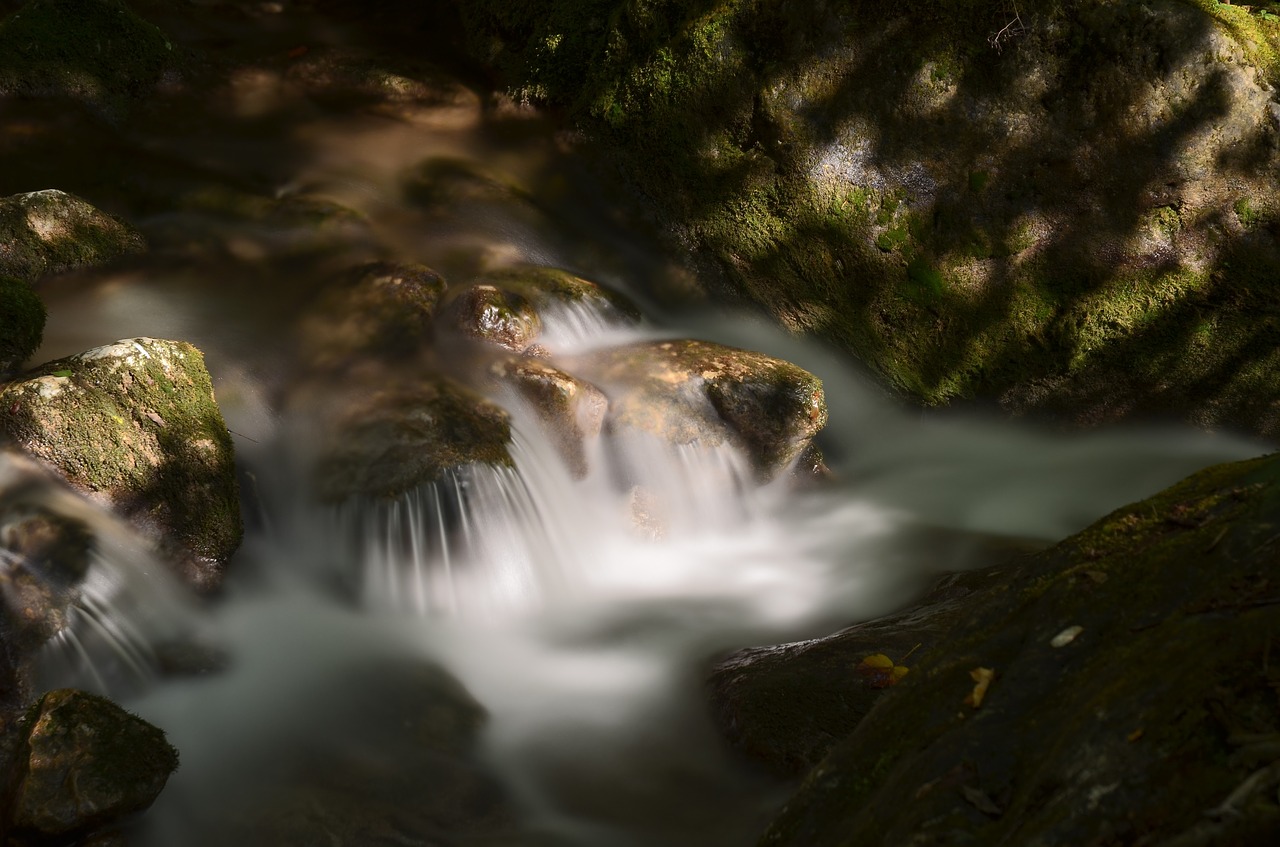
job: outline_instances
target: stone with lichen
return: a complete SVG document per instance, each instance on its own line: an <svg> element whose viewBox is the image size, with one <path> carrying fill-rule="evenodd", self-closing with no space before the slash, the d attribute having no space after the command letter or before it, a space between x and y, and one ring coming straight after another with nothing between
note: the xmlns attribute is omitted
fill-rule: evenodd
<svg viewBox="0 0 1280 847"><path fill-rule="evenodd" d="M143 237L125 222L96 208L79 197L59 190L50 189L0 198L0 276L12 277L31 282L45 275L105 264L147 249Z"/></svg>
<svg viewBox="0 0 1280 847"><path fill-rule="evenodd" d="M18 749L22 775L14 792L10 814L12 831L15 835L47 839L79 836L151 806L178 764L178 753L165 739L164 732L103 698L69 688L47 693L25 716L27 733L24 746Z"/></svg>
<svg viewBox="0 0 1280 847"><path fill-rule="evenodd" d="M43 462L79 489L108 504L151 538L191 585L204 591L220 582L222 568L236 548L243 532L231 439L213 394L212 383L200 351L188 343L141 337L126 340L47 363L0 388L0 438Z"/></svg>

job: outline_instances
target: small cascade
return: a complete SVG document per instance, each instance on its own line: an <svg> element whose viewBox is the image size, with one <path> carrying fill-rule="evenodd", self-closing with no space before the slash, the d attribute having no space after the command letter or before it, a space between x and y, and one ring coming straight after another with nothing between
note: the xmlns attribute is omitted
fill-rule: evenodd
<svg viewBox="0 0 1280 847"><path fill-rule="evenodd" d="M615 310L593 301L580 300L558 302L546 305L541 309L542 327L541 343L560 354L575 354L617 340L629 337L634 332L620 323Z"/></svg>
<svg viewBox="0 0 1280 847"><path fill-rule="evenodd" d="M193 643L202 621L199 612L165 567L124 523L23 458L0 452L0 587L10 638L20 647L29 640L33 648L30 657L10 656L11 661L29 661L34 690L74 685L117 696L142 690L154 682L169 662L165 654Z"/></svg>

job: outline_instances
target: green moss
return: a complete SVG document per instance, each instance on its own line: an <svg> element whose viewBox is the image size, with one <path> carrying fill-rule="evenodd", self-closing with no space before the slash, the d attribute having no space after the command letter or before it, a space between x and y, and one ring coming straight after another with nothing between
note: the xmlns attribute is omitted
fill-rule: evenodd
<svg viewBox="0 0 1280 847"><path fill-rule="evenodd" d="M81 99L118 115L129 101L147 93L165 72L179 64L172 43L160 30L138 17L122 0L32 0L0 24L0 90L30 96L54 94Z"/></svg>
<svg viewBox="0 0 1280 847"><path fill-rule="evenodd" d="M46 319L46 310L40 298L24 281L0 275L0 329L0 365L0 376L12 371L28 359L40 346Z"/></svg>

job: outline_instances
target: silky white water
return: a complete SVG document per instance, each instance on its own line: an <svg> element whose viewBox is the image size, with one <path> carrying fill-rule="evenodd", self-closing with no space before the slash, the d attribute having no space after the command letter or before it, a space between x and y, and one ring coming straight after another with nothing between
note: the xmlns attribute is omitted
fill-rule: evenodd
<svg viewBox="0 0 1280 847"><path fill-rule="evenodd" d="M315 234L186 211L140 218L154 252L123 270L87 273L42 284L50 315L41 361L138 334L187 340L204 349L239 457L249 531L222 596L198 608L151 583L136 556L108 552L93 569L94 609L50 656L51 678L110 691L166 732L181 752L182 767L136 829L141 844L225 845L227 822L267 794L299 757L335 749L393 772L409 741L368 741L367 706L355 672L391 662L441 664L487 709L480 755L513 799L506 843L653 847L750 844L787 792L727 753L706 716L702 680L713 657L737 647L811 637L899 608L941 572L990 564L1003 537L1051 542L1210 463L1259 455L1270 447L1246 438L1154 425L1064 437L1010 421L914 411L896 406L847 359L742 314L655 306L654 290L676 288L684 270L623 219L606 191L557 143L556 128L526 111L490 108L463 88L452 101L403 107L395 114L317 108L270 73L239 77L224 96L225 121L200 137L162 127L138 145L140 169L153 154L199 166L202 178L267 181L274 197L304 196L342 203L361 214L366 226L328 231L323 249L306 247ZM291 383L290 325L327 272L372 257L425 262L453 282L521 262L563 267L629 294L650 308L646 323L625 331L579 309L547 314L547 342L558 355L644 338L691 337L757 350L795 362L823 378L831 420L820 441L837 479L802 491L783 480L760 487L731 447L672 446L640 435L589 442L588 475L575 480L529 411L513 396L494 396L513 414L515 469L467 467L386 503L317 504L307 484L291 423L276 400ZM119 662L140 664L175 619L183 635L224 652L225 668L198 676L159 678L138 694ZM426 206L405 189L425 165L472 168L481 188ZM76 644L101 632L140 633L114 661L85 657ZM242 137L244 120L278 114L275 123ZM400 843L427 844L440 833L399 832Z"/></svg>

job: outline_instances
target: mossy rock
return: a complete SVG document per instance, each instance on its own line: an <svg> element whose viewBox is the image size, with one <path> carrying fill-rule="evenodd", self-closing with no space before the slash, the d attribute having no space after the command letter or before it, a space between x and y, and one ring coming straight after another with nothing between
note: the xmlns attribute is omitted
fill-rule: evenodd
<svg viewBox="0 0 1280 847"><path fill-rule="evenodd" d="M166 74L180 69L182 62L171 41L158 28L139 17L121 0L32 0L0 23L0 94L28 97L65 97L82 101L113 118L122 117L132 101L151 93Z"/></svg>
<svg viewBox="0 0 1280 847"><path fill-rule="evenodd" d="M0 276L14 277L31 282L45 275L81 268L100 266L146 250L146 244L142 236L125 222L94 207L79 197L53 189L0 198Z"/></svg>
<svg viewBox="0 0 1280 847"><path fill-rule="evenodd" d="M47 693L24 718L28 731L22 757L23 772L11 805L11 827L15 836L53 839L78 835L149 808L178 764L178 754L159 729L126 712L109 700L69 688Z"/></svg>
<svg viewBox="0 0 1280 847"><path fill-rule="evenodd" d="M523 265L486 273L475 281L518 294L528 299L541 311L558 307L582 306L598 314L603 320L619 324L640 322L641 314L639 308L622 294L599 284L585 279L562 269L544 266Z"/></svg>
<svg viewBox="0 0 1280 847"><path fill-rule="evenodd" d="M25 281L0 275L0 328L0 375L0 379L19 368L41 345L46 318L46 310L40 298Z"/></svg>
<svg viewBox="0 0 1280 847"><path fill-rule="evenodd" d="M438 302L446 287L443 277L424 265L381 261L364 264L348 270L332 285L323 291L301 320L299 335L304 367L330 369L341 366L357 358L370 355L393 359L410 356L419 351L432 337L432 322Z"/></svg>
<svg viewBox="0 0 1280 847"><path fill-rule="evenodd" d="M42 461L78 488L107 503L156 542L189 583L202 590L212 589L220 580L222 567L238 546L243 532L232 443L214 396L201 351L185 342L136 337L48 363L0 389L0 437Z"/></svg>
<svg viewBox="0 0 1280 847"><path fill-rule="evenodd" d="M490 365L489 373L499 384L511 387L531 408L573 476L580 479L588 474L587 445L600 435L608 405L606 396L594 386L534 356L504 358Z"/></svg>
<svg viewBox="0 0 1280 847"><path fill-rule="evenodd" d="M803 452L828 419L821 381L796 365L763 354L700 341L678 340L636 343L597 351L569 360L568 369L602 387L609 399L608 426L615 431L632 429L656 435L675 444L699 443L709 447L729 443L742 450L760 477L768 480L787 468Z"/></svg>
<svg viewBox="0 0 1280 847"><path fill-rule="evenodd" d="M303 410L316 440L315 490L322 501L336 503L355 497L389 499L442 478L447 472L472 463L511 467L509 418L502 409L446 377L432 375L413 377L398 374L369 377L349 385L317 384L301 390L295 400L295 409Z"/></svg>
<svg viewBox="0 0 1280 847"><path fill-rule="evenodd" d="M542 330L542 321L533 303L523 295L486 284L477 284L447 291L438 313L438 322L442 329L452 334L521 353L535 342Z"/></svg>
<svg viewBox="0 0 1280 847"><path fill-rule="evenodd" d="M938 843L1083 844L1087 843L1268 844L1280 827L1275 765L1280 726L1280 671L1271 657L1272 635L1280 624L1275 557L1280 509L1280 455L1209 468L1149 499L1120 509L1079 533L1009 569L980 594L945 636L916 654L917 662L810 774L762 839L760 845L895 845L915 839Z"/></svg>
<svg viewBox="0 0 1280 847"><path fill-rule="evenodd" d="M1280 432L1280 308L1269 294L1280 270L1273 174L1280 168L1280 22L1215 0L1085 0L1007 7L965 0L927 5L759 0L709 5L643 0L537 0L519 4L477 0L461 5L474 50L519 96L561 108L638 191L678 244L691 250L707 289L726 298L757 305L793 331L818 336L858 356L900 394L929 406L974 398L999 402L1007 409L1086 425L1141 414L1181 417L1200 425L1232 425L1271 435Z"/></svg>

